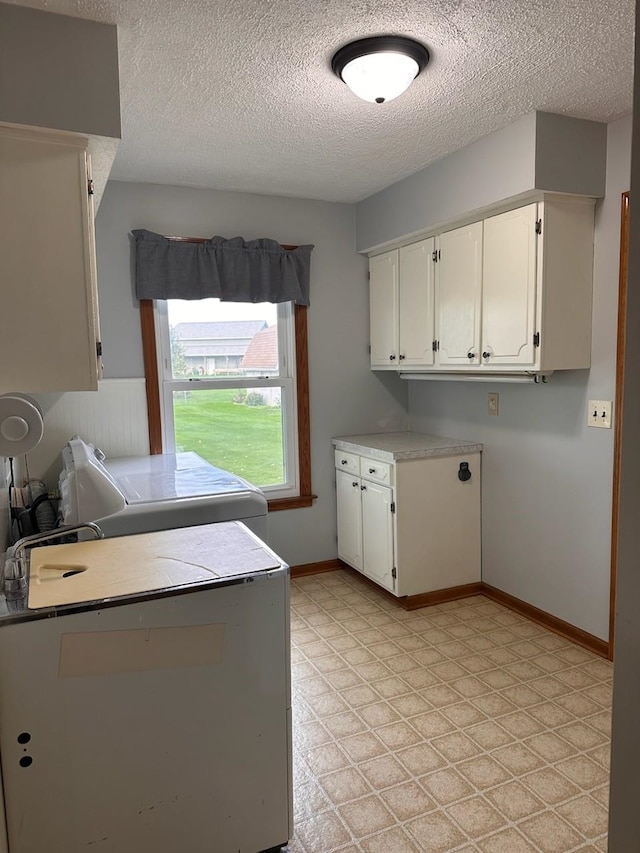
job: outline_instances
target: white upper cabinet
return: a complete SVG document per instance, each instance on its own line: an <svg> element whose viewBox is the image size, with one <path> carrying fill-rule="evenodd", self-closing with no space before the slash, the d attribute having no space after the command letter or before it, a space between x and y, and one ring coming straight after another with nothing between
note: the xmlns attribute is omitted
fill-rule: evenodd
<svg viewBox="0 0 640 853"><path fill-rule="evenodd" d="M431 366L434 362L434 261L435 241L433 237L423 241L403 247L399 251L399 367L404 368L419 366Z"/></svg>
<svg viewBox="0 0 640 853"><path fill-rule="evenodd" d="M483 223L479 222L441 234L438 239L437 290L437 346L438 365L466 367L480 363L481 292L482 280L482 245Z"/></svg>
<svg viewBox="0 0 640 853"><path fill-rule="evenodd" d="M370 285L370 327L371 367L396 369L399 361L398 284L399 256L398 250L394 250L370 259L369 269Z"/></svg>
<svg viewBox="0 0 640 853"><path fill-rule="evenodd" d="M0 317L0 362L5 367L0 373L0 393L79 390L96 390L100 365L93 212L86 138L61 132L0 126L0 251L3 284Z"/></svg>
<svg viewBox="0 0 640 853"><path fill-rule="evenodd" d="M372 303L372 367L399 370L484 373L519 372L540 373L590 367L594 220L594 199L546 195L538 201L451 230L371 259ZM386 261L389 283L384 292L386 303L382 302L379 270ZM386 346L378 350L374 345L374 329ZM431 353L427 341L433 336Z"/></svg>
<svg viewBox="0 0 640 853"><path fill-rule="evenodd" d="M393 370L415 367L433 366L434 362L434 237L370 259L370 309L371 367L377 369L385 368Z"/></svg>
<svg viewBox="0 0 640 853"><path fill-rule="evenodd" d="M484 220L483 249L481 350L482 363L505 365L535 365L534 337L536 328L537 214L537 203Z"/></svg>
<svg viewBox="0 0 640 853"><path fill-rule="evenodd" d="M437 333L438 365L450 367L468 367L477 365L526 366L533 370L536 299L536 231L537 203L439 235L438 275L438 326Z"/></svg>
<svg viewBox="0 0 640 853"><path fill-rule="evenodd" d="M578 369L590 367L591 355L593 258L594 248L594 224L595 204L593 200L562 198L544 201L537 206L541 232L538 238L537 291L537 320L536 331L539 335L535 366L540 370Z"/></svg>

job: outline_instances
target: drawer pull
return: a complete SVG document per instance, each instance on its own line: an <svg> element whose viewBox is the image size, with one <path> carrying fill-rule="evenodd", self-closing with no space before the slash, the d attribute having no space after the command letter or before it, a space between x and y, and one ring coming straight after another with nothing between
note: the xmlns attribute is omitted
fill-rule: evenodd
<svg viewBox="0 0 640 853"><path fill-rule="evenodd" d="M346 465L348 464L348 460L344 459L342 459L341 462L342 465Z"/></svg>
<svg viewBox="0 0 640 853"><path fill-rule="evenodd" d="M355 487L359 486L358 485L358 482L354 481L353 483L352 481L352 486Z"/></svg>
<svg viewBox="0 0 640 853"><path fill-rule="evenodd" d="M369 472L370 474L374 474L376 471L376 469L374 468L369 468Z"/></svg>
<svg viewBox="0 0 640 853"><path fill-rule="evenodd" d="M360 487L362 491L366 490L367 487L365 485L361 485Z"/></svg>

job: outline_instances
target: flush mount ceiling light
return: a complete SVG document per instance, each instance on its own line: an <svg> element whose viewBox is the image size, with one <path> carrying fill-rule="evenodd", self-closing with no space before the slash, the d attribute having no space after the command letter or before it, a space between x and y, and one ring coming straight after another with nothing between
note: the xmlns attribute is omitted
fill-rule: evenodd
<svg viewBox="0 0 640 853"><path fill-rule="evenodd" d="M430 56L426 47L413 39L400 36L385 35L365 38L346 44L336 52L332 59L331 65L334 72L357 96L369 102L382 103L392 100L404 92L428 63Z"/></svg>

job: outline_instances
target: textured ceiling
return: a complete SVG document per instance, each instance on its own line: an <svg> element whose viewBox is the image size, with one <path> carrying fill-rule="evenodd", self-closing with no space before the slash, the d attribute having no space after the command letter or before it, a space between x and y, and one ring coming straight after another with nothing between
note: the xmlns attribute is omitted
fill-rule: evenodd
<svg viewBox="0 0 640 853"><path fill-rule="evenodd" d="M123 136L111 176L120 180L175 184L349 202L357 201L532 111L541 110L607 122L632 111L634 0L349 0L27 0L18 4L119 25ZM408 35L428 45L432 61L404 95L383 106L360 101L330 71L330 58L337 48L351 39L388 32Z"/></svg>

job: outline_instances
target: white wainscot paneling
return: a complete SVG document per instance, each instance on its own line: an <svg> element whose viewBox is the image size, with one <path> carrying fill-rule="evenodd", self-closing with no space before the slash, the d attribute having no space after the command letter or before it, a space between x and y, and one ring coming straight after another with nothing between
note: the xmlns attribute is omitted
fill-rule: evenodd
<svg viewBox="0 0 640 853"><path fill-rule="evenodd" d="M27 457L29 477L45 480L50 488L55 487L61 466L60 453L67 441L74 435L79 435L85 440L101 448L108 457L149 455L149 445L145 382L143 378L129 379L109 379L101 381L97 392L42 393L34 395L42 407L44 414L44 435L42 441ZM21 465L21 475L26 476L25 466Z"/></svg>

